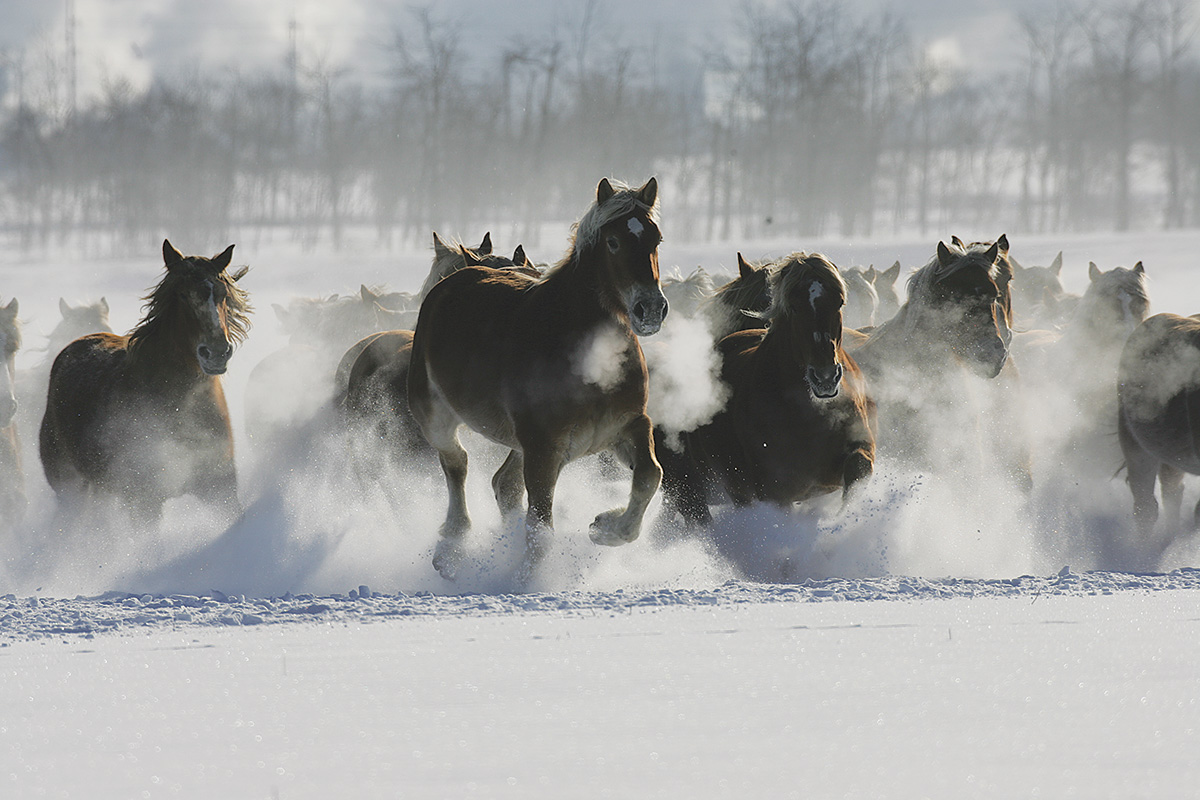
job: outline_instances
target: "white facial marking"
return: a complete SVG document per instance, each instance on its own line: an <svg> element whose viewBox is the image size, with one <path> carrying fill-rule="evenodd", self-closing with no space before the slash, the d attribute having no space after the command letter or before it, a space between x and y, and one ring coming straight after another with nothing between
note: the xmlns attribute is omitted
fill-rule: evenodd
<svg viewBox="0 0 1200 800"><path fill-rule="evenodd" d="M635 238L640 239L645 229L638 219L631 217L628 221L628 228Z"/></svg>
<svg viewBox="0 0 1200 800"><path fill-rule="evenodd" d="M209 289L208 308L212 325L215 329L219 329L221 324L219 309L215 299L215 287L210 283L206 283Z"/></svg>
<svg viewBox="0 0 1200 800"><path fill-rule="evenodd" d="M817 309L817 300L824 295L823 288L819 283L813 282L810 286L809 297L811 306L815 312Z"/></svg>

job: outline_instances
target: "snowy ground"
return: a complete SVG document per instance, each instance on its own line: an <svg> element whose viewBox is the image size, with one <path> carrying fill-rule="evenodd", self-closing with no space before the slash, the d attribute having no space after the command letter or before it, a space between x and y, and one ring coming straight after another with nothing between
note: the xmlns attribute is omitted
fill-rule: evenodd
<svg viewBox="0 0 1200 800"><path fill-rule="evenodd" d="M861 503L845 515L827 507L790 515L763 509L720 512L712 542L680 538L651 511L645 536L627 548L597 549L585 537L592 515L620 503L629 486L584 463L563 473L555 545L530 587L516 585L519 536L494 510L487 482L500 454L472 438L471 504L476 523L467 565L456 585L440 580L428 562L446 499L440 474L415 468L376 488L351 485L336 447L315 433L268 452L254 452L241 435L239 402L251 366L284 343L269 306L293 296L356 292L360 282L414 290L427 270L429 252L391 254L365 245L348 253L307 255L283 241L239 242L234 261L253 266L245 283L258 310L252 338L231 363L228 387L237 426L244 519L228 529L188 497L168 504L161 530L135 531L117 515L100 514L81 528L60 529L33 451L26 455L31 514L0 538L0 797L582 797L627 796L1068 797L1189 796L1195 783L1200 602L1200 542L1185 538L1151 560L1129 536L1129 496L1121 479L1043 474L1032 498L989 495L883 461ZM59 295L74 303L107 296L117 331L136 323L141 296L162 268L155 245L127 260L25 262L0 255L0 300L18 296L28 331L21 369L43 358L35 350L56 319ZM1196 312L1200 302L1191 271L1200 233L1010 240L1024 264L1045 264L1063 248L1067 289L1083 291L1089 259L1106 268L1145 261L1154 311ZM836 263L918 266L932 254L932 239L878 243L762 242L740 248L749 259L797 248L826 251ZM667 220L662 264L732 269L734 248L673 244ZM185 251L217 252L229 243L175 243ZM562 249L557 242L532 257L553 261ZM969 239L992 238L1001 231L959 232ZM501 253L516 245L494 231Z"/></svg>

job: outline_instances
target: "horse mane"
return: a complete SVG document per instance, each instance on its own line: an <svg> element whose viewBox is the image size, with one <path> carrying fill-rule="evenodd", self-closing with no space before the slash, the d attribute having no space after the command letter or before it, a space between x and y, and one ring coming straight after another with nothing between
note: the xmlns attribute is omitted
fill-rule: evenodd
<svg viewBox="0 0 1200 800"><path fill-rule="evenodd" d="M816 280L826 289L832 292L840 298L841 304L845 303L847 288L845 282L837 268L824 254L814 253L795 252L780 260L768 276L771 301L769 307L761 316L766 320L773 321L788 315L793 311L792 301L795 287L806 280Z"/></svg>
<svg viewBox="0 0 1200 800"><path fill-rule="evenodd" d="M603 202L594 201L580 219L572 226L567 251L559 262L546 271L543 280L566 265L576 260L577 256L597 245L601 231L607 224L641 210L645 212L649 220L657 226L659 205L657 195L653 205L648 206L638 198L640 187L632 187L618 179L609 179L609 183L614 190L614 194Z"/></svg>
<svg viewBox="0 0 1200 800"><path fill-rule="evenodd" d="M128 351L130 363L136 362L145 342L154 339L171 326L179 313L180 299L180 285L200 271L212 275L207 260L190 257L170 267L156 286L144 298L144 316L128 335ZM224 285L227 291L226 308L226 327L230 341L236 345L244 342L250 327L250 306L248 293L235 282L248 272L248 267L243 267L231 276L227 269L211 276Z"/></svg>

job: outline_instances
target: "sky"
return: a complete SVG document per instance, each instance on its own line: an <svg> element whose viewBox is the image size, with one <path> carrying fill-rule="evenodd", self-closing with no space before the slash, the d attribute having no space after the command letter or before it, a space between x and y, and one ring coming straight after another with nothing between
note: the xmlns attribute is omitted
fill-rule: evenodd
<svg viewBox="0 0 1200 800"><path fill-rule="evenodd" d="M282 66L289 48L289 22L295 18L297 45L303 60L335 65L367 83L385 73L387 62L386 46L394 28L414 27L413 3L403 0L257 0L251 4L239 0L0 0L0 65L24 61L27 71L52 58L63 59L68 4L75 6L79 98L96 97L105 85L121 80L143 88L154 74L184 74L216 68L249 71ZM992 71L1018 55L1016 17L1045 7L1036 0L924 0L902 3L891 0L848 0L863 16L888 10L906 20L912 34L936 57L952 65ZM595 5L596 35L646 42L669 69L673 57L693 58L722 46L735 29L741 4L713 0L603 0ZM579 30L586 0L527 0L519 5L495 0L442 0L427 4L435 18L459 25L467 45L536 37L557 26L565 30ZM768 7L778 0L761 0Z"/></svg>

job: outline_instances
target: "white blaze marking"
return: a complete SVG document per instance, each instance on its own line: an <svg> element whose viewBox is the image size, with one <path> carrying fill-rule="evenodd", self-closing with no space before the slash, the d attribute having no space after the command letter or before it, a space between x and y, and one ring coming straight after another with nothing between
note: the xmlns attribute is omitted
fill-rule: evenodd
<svg viewBox="0 0 1200 800"><path fill-rule="evenodd" d="M813 282L810 286L809 297L811 306L815 312L817 309L817 300L823 296L823 288L819 283Z"/></svg>
<svg viewBox="0 0 1200 800"><path fill-rule="evenodd" d="M645 229L638 219L631 217L628 221L628 229L636 238L640 239Z"/></svg>

